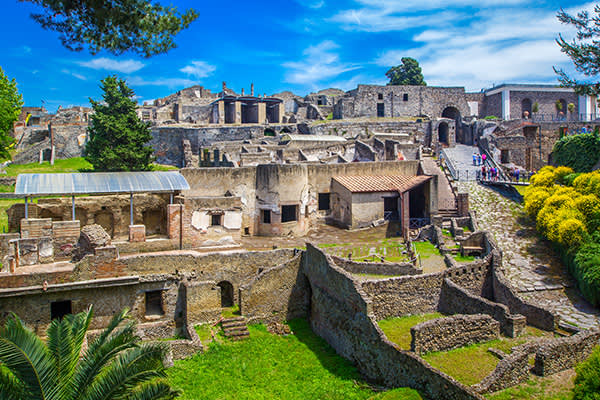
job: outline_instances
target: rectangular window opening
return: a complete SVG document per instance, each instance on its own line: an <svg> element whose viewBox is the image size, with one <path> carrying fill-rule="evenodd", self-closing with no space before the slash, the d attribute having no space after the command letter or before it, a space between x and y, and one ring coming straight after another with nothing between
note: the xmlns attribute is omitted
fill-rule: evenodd
<svg viewBox="0 0 600 400"><path fill-rule="evenodd" d="M152 291L145 292L145 316L151 316L164 315L163 303L162 298L162 290L156 290Z"/></svg>
<svg viewBox="0 0 600 400"><path fill-rule="evenodd" d="M269 210L261 210L262 214L262 220L263 224L271 224L271 211Z"/></svg>
<svg viewBox="0 0 600 400"><path fill-rule="evenodd" d="M321 211L326 211L330 209L330 193L319 193L318 196L318 209Z"/></svg>
<svg viewBox="0 0 600 400"><path fill-rule="evenodd" d="M222 214L212 214L211 217L211 226L218 226L222 225Z"/></svg>
<svg viewBox="0 0 600 400"><path fill-rule="evenodd" d="M71 300L61 301L51 302L51 320L57 319L62 320L63 317L69 314L72 314L72 304Z"/></svg>
<svg viewBox="0 0 600 400"><path fill-rule="evenodd" d="M282 208L282 213L281 220L282 218L282 223L288 222L297 221L297 212L298 206L296 205L283 205Z"/></svg>

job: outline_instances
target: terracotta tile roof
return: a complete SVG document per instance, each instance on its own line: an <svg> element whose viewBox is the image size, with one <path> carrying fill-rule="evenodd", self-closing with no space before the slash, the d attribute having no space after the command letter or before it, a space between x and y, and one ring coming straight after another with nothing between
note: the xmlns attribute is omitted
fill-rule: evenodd
<svg viewBox="0 0 600 400"><path fill-rule="evenodd" d="M355 175L351 176L336 176L332 178L352 193L363 192L382 192L397 191L402 193L415 187L431 179L431 176L419 175L420 176L397 175L384 176L378 175Z"/></svg>

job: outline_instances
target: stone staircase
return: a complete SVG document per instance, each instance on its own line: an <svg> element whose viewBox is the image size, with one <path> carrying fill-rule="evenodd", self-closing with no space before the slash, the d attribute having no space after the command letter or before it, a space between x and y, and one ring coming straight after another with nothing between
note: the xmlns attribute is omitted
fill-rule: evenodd
<svg viewBox="0 0 600 400"><path fill-rule="evenodd" d="M249 332L247 328L246 319L240 316L241 317L227 318L222 320L221 323L223 330L224 335L234 340L241 340L249 337Z"/></svg>

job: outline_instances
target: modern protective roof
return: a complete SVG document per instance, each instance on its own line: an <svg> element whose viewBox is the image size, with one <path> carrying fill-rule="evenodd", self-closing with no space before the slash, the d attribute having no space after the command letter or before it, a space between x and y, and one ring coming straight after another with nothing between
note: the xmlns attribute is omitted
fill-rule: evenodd
<svg viewBox="0 0 600 400"><path fill-rule="evenodd" d="M281 142L296 141L308 141L329 142L346 142L347 140L343 137L332 135L316 135L294 134L283 134L280 140Z"/></svg>
<svg viewBox="0 0 600 400"><path fill-rule="evenodd" d="M113 172L79 173L35 174L20 174L17 178L15 189L15 194L25 196L56 195L101 194L153 192L151 193L166 192L172 192L190 189L189 185L184 177L177 171L162 171L158 172L144 171L142 172Z"/></svg>
<svg viewBox="0 0 600 400"><path fill-rule="evenodd" d="M336 176L332 178L352 193L367 192L389 192L396 191L401 193L414 188L432 178L431 176L419 175L420 176L397 175L384 176L374 175L358 175L354 176Z"/></svg>

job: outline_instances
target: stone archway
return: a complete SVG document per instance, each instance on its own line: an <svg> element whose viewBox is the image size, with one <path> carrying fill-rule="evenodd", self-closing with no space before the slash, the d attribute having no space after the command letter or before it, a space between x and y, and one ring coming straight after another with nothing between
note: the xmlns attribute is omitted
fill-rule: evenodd
<svg viewBox="0 0 600 400"><path fill-rule="evenodd" d="M217 284L221 289L221 307L231 307L234 305L234 301L233 286L230 282L226 281L222 281Z"/></svg>
<svg viewBox="0 0 600 400"><path fill-rule="evenodd" d="M465 143L465 140L463 136L462 125L462 117L460 112L458 108L454 106L447 106L442 112L441 117L451 119L455 121L455 128L456 142Z"/></svg>
<svg viewBox="0 0 600 400"><path fill-rule="evenodd" d="M531 118L532 114L532 103L531 99L527 98L526 98L522 100L521 105L521 117L524 118Z"/></svg>
<svg viewBox="0 0 600 400"><path fill-rule="evenodd" d="M447 123L445 122L441 122L438 126L438 143L440 143L440 145L444 145L448 146L449 144L449 127Z"/></svg>

